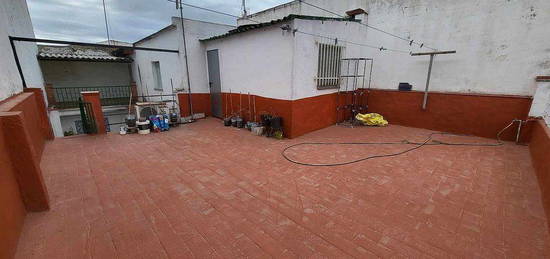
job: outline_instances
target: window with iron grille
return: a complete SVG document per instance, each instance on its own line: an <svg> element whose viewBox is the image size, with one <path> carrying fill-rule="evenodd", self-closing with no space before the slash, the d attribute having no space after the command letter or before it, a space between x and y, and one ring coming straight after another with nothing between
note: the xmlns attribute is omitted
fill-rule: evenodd
<svg viewBox="0 0 550 259"><path fill-rule="evenodd" d="M317 80L317 89L325 89L338 88L340 81L341 59L343 52L343 46L340 46L332 44L318 43L318 72L316 80Z"/></svg>

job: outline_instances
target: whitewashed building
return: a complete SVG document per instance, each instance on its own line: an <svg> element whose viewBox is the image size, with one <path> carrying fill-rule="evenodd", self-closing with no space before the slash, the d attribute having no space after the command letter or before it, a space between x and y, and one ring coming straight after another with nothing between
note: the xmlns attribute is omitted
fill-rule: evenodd
<svg viewBox="0 0 550 259"><path fill-rule="evenodd" d="M182 19L184 23L189 71L189 79L186 72L181 19L174 16L170 25L134 43L134 47L144 47L164 49L179 50L179 53L168 53L152 52L136 50L133 57L133 77L137 83L139 95L169 95L175 92L188 93L188 79L191 86L194 113L203 113L210 114L210 92L206 69L205 46L200 40L225 33L234 28L234 26L187 19ZM147 100L155 101L172 98L167 96L165 97L152 97ZM181 97L180 105L187 105L187 97Z"/></svg>
<svg viewBox="0 0 550 259"><path fill-rule="evenodd" d="M131 58L120 49L107 47L59 46L40 45L37 57L41 66L46 88L46 94L48 99L50 120L55 136L60 137L85 133L83 128L79 106L79 100L82 91L99 91L103 107L106 129L108 131L117 131L121 125L113 123L123 122L128 110L132 85Z"/></svg>
<svg viewBox="0 0 550 259"><path fill-rule="evenodd" d="M283 103L285 107L294 107L288 111L284 107L277 111L287 117L289 136L294 137L331 124L335 121L328 112L335 114L335 89L318 89L315 84L320 58L319 46L334 39L341 40L336 45L344 46L344 57L365 57L374 59L368 102L369 111L383 113L393 123L411 126L494 137L499 130L514 118L526 119L531 109L531 116L548 116L548 82L536 82L535 77L550 74L547 28L550 23L550 2L542 0L512 1L446 1L410 0L388 1L379 0L349 1L308 0L294 1L238 19L239 28L226 35L205 40L207 51L218 51L221 89L222 93L251 93ZM410 56L411 52L432 52L437 50L456 50L456 54L435 56L426 111L421 108L430 56ZM323 21L323 18L347 19L349 10L363 9L368 15L354 18L361 22ZM413 84L413 91L405 93L397 90L400 81ZM537 100L532 110L533 97ZM321 107L332 107L321 112ZM284 26L288 26L288 30L280 30ZM269 104L273 107L281 105Z"/></svg>

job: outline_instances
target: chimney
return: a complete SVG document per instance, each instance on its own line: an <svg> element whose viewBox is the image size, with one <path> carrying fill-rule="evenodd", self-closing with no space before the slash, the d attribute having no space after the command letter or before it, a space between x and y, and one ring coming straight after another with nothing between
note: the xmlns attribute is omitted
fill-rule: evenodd
<svg viewBox="0 0 550 259"><path fill-rule="evenodd" d="M346 12L348 18L353 19L365 20L365 16L369 14L364 10L360 8L358 8Z"/></svg>

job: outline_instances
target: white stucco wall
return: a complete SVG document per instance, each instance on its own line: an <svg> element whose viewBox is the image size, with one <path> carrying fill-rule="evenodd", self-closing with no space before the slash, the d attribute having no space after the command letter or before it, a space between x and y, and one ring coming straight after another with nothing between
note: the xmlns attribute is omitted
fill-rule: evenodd
<svg viewBox="0 0 550 259"><path fill-rule="evenodd" d="M543 117L548 125L550 126L550 82L536 82L537 88L530 111L529 116L538 117Z"/></svg>
<svg viewBox="0 0 550 259"><path fill-rule="evenodd" d="M334 41L299 33L294 34L281 31L281 27L288 23L292 28L299 28L300 32L311 33L338 38L340 41L339 45L344 46L344 52L342 57L365 57L366 50L359 46L343 43L341 41L360 42L365 39L365 27L356 22L340 21L327 21L295 19L293 21L237 34L227 37L206 42L207 50L218 49L220 58L221 83L223 92L248 93L270 98L289 100L294 100L326 94L335 93L336 89L318 90L316 80L318 68L318 43L334 44ZM363 84L360 79L358 85ZM364 73L362 67L360 73Z"/></svg>
<svg viewBox="0 0 550 259"><path fill-rule="evenodd" d="M292 100L294 100L326 94L335 93L337 89L332 89L318 90L316 79L318 71L318 59L319 43L331 44L335 44L334 40L317 37L301 33L296 33L294 40L295 42L293 78L292 88L293 88ZM342 58L363 58L368 57L367 50L363 47L347 43L346 42L362 43L366 40L365 27L356 22L338 21L324 21L295 19L293 23L293 28L306 33L313 33L318 35L336 38L340 41L337 45L344 46ZM363 70L364 63L360 63L358 74L363 74ZM363 85L362 78L358 78L357 88ZM370 63L367 63L367 81L370 66ZM346 74L347 67L342 67L342 74ZM351 78L348 84L351 90ZM345 86L343 82L341 86L343 90ZM341 63L344 66L348 63ZM349 63L353 66L354 63Z"/></svg>
<svg viewBox="0 0 550 259"><path fill-rule="evenodd" d="M337 14L335 14L329 13L298 1L293 1L262 11L249 15L245 18L237 19L237 25L252 24L258 22L268 22L274 20L280 19L291 14L316 16L333 17L339 17L337 13L341 16L345 16L347 11L359 8L366 9L368 0L340 0L336 1L332 0L307 0L306 2L310 4L322 7Z"/></svg>
<svg viewBox="0 0 550 259"><path fill-rule="evenodd" d="M64 110L53 110L49 113L53 131L55 137L64 137L64 132L72 131L75 135L77 133L75 121L81 120L80 111L77 109L66 109ZM126 107L103 107L104 116L108 119L109 123L115 123L124 122L127 109ZM110 125L110 132L118 132L122 124Z"/></svg>
<svg viewBox="0 0 550 259"><path fill-rule="evenodd" d="M232 93L249 93L265 97L288 100L292 98L291 84L293 64L293 52L294 38L291 33L284 33L280 28L283 24L254 30L229 36L224 38L208 41L206 43L206 50L218 49L220 66L220 74L222 91L227 93L231 90ZM205 53L203 58L206 59Z"/></svg>
<svg viewBox="0 0 550 259"><path fill-rule="evenodd" d="M0 100L21 92L23 88L21 80L13 57L13 53L7 36L12 36L29 37L34 38L34 34L32 24L25 0L2 0L0 3ZM23 71L28 87L43 88L43 81L41 72L36 58L37 50L36 44L17 42L16 46Z"/></svg>
<svg viewBox="0 0 550 259"><path fill-rule="evenodd" d="M500 1L495 0L483 1L474 0L454 1L406 0L369 0L369 24L386 30L398 35L404 35L442 50L456 50L458 54L436 56L430 86L431 91L488 93L493 94L524 95L533 95L536 87L534 80L535 76L548 74L550 70L550 50L548 43L548 27L550 23L550 0ZM412 57L407 55L371 50L369 55L375 58L373 86L377 88L397 88L398 82L408 82L414 85L415 91L424 89L428 65L429 57ZM408 43L369 29L367 42L373 44L391 48L409 50ZM420 51L430 51L424 48Z"/></svg>
<svg viewBox="0 0 550 259"><path fill-rule="evenodd" d="M143 42L136 44L136 46L145 47L171 49L179 50L181 53L172 53L141 51L136 51L134 56L133 73L138 86L138 91L140 95L146 94L146 85L149 95L158 94L168 94L172 93L170 79L172 79L175 90L183 89L186 93L188 89L181 28L181 23L179 18L171 18L176 28L165 31ZM198 40L222 34L235 27L231 26L185 19L184 20L185 31L189 64L189 70L192 93L209 93L205 55L205 46ZM161 69L161 73L163 89L161 92L154 89L154 82L152 70L152 61L159 61ZM141 72L141 83L138 74L138 65Z"/></svg>
<svg viewBox="0 0 550 259"><path fill-rule="evenodd" d="M94 62L70 61L63 61L41 60L40 65L43 72L45 83L51 84L55 87L82 87L105 86L115 86L130 85L130 68L128 63Z"/></svg>
<svg viewBox="0 0 550 259"><path fill-rule="evenodd" d="M357 6L362 7L369 13L368 24L384 30L442 50L457 50L457 55L442 55L435 58L430 87L432 91L518 95L534 95L536 88L533 78L538 75L546 75L550 73L550 54L548 30L550 23L550 1L544 0L505 1L495 0L434 1L430 0L356 0L345 1L309 0L308 2L338 13L342 13ZM368 49L366 55L375 59L373 78L373 88L396 89L399 82L408 82L413 84L414 90L423 90L426 79L429 57L412 57L404 53ZM333 16L332 14L295 2L289 5L250 16L254 20L264 21L282 18L290 13L326 16ZM410 52L431 51L427 48L411 47L407 42L370 29L366 32L366 38L362 43Z"/></svg>

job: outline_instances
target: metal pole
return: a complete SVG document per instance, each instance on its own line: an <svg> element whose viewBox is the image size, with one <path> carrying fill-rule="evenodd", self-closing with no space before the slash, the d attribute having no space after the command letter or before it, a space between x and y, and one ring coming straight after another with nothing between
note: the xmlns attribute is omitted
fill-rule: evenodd
<svg viewBox="0 0 550 259"><path fill-rule="evenodd" d="M25 80L24 76L19 59L17 53L16 47L15 46L14 41L10 36L9 39L12 50L14 57L15 62L18 69L18 70L22 83L24 89L27 88L26 80Z"/></svg>
<svg viewBox="0 0 550 259"><path fill-rule="evenodd" d="M171 84L172 98L172 112L175 112L176 110L175 105L176 107L174 88L172 77L170 80Z"/></svg>
<svg viewBox="0 0 550 259"><path fill-rule="evenodd" d="M194 113L193 114L192 98L192 94L190 81L188 59L187 51L186 46L186 40L184 24L183 17L183 9L180 5L180 18L182 29L182 36L183 40L184 54L186 71L188 88L188 100L190 109L190 113L191 117L190 122L191 120L192 122ZM184 0L178 0L182 2Z"/></svg>
<svg viewBox="0 0 550 259"><path fill-rule="evenodd" d="M248 111L249 115L248 120L251 121L252 119L252 114L251 103L251 99L250 92L248 92Z"/></svg>
<svg viewBox="0 0 550 259"><path fill-rule="evenodd" d="M150 48L130 46L121 46L108 44L90 43L70 41L53 40L37 38L33 38L17 37L9 36L10 39L14 41L29 42L42 43L61 44L76 45L81 46L104 47L109 47L122 49L135 50L151 51L162 52L175 53L179 53L179 50L164 49Z"/></svg>
<svg viewBox="0 0 550 259"><path fill-rule="evenodd" d="M102 1L103 3L104 17L106 30L107 40L107 44L110 45L110 37L108 25L106 10L105 4L105 0Z"/></svg>
<svg viewBox="0 0 550 259"><path fill-rule="evenodd" d="M518 125L517 133L516 138L516 144L518 144L520 140L521 130L521 129L523 122L522 120L517 120L519 124Z"/></svg>
<svg viewBox="0 0 550 259"><path fill-rule="evenodd" d="M232 92L230 88L229 90L230 106L231 115L229 116L232 117L233 115L233 103Z"/></svg>
<svg viewBox="0 0 550 259"><path fill-rule="evenodd" d="M429 66L428 73L425 90L423 100L422 109L425 110L426 110L428 94L430 80L432 67L435 54L430 54L430 61Z"/></svg>

